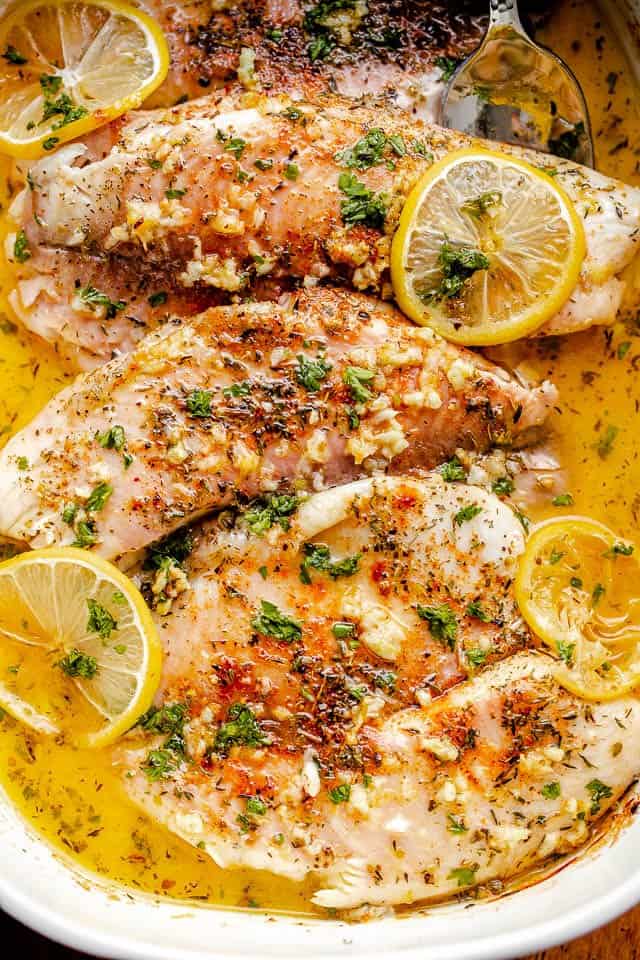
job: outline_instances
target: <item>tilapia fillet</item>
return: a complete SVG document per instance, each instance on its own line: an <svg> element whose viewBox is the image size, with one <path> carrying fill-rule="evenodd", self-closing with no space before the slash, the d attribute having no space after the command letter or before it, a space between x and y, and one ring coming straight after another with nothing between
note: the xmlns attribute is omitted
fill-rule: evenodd
<svg viewBox="0 0 640 960"><path fill-rule="evenodd" d="M33 545L80 543L112 558L139 549L203 512L283 487L320 489L380 470L395 472L431 468L461 448L476 450L525 442L544 421L557 394L549 383L531 390L478 356L444 342L427 329L413 327L393 308L358 294L323 289L276 303L216 308L150 336L134 351L82 377L52 400L27 428L11 440L0 455L0 534Z"/></svg>
<svg viewBox="0 0 640 960"><path fill-rule="evenodd" d="M314 4L293 0L192 0L177 4L159 0L138 0L161 23L171 49L171 66L168 78L152 98L151 105L171 106L186 95L190 100L207 90L224 87L235 81L249 87L310 95L332 90L348 97L385 96L396 106L432 120L443 85L437 58L455 51L456 57L467 56L481 40L484 18L472 14L472 3L458 3L455 8L438 0L410 0L401 4L393 0L356 0Z"/></svg>
<svg viewBox="0 0 640 960"><path fill-rule="evenodd" d="M471 142L462 135L381 108L369 109L334 97L321 106L253 95L248 99L205 99L171 110L133 114L82 142L67 146L30 168L29 187L18 195L12 207L17 232L7 238L7 256L15 261L16 237L20 238L13 306L23 324L86 366L111 357L115 348L125 349L165 318L168 292L188 309L189 293L214 298L243 295L267 285L270 298L297 279L307 285L329 280L390 297L389 256L391 238L410 188L433 161ZM572 198L584 222L588 249L578 284L563 309L540 331L547 334L568 332L611 321L637 298L639 283L625 279L637 250L640 222L640 191L567 161L491 144L491 149L503 149L555 169L557 180ZM376 147L365 138L374 130Z"/></svg>
<svg viewBox="0 0 640 960"><path fill-rule="evenodd" d="M547 857L572 850L589 838L593 823L619 797L639 770L635 745L640 727L640 707L633 697L594 707L564 692L553 680L551 659L533 651L515 652L532 643L512 597L511 584L524 537L515 515L491 493L433 475L421 480L390 478L363 481L314 496L289 517L289 530L257 528L255 514L245 514L232 529L206 529L184 571L191 581L161 624L167 661L156 708L136 735L114 753L128 794L147 812L223 866L265 869L296 880L314 877L316 905L341 909L367 904L400 904L446 897L492 881L492 890ZM460 511L472 505L479 511L460 523Z"/></svg>

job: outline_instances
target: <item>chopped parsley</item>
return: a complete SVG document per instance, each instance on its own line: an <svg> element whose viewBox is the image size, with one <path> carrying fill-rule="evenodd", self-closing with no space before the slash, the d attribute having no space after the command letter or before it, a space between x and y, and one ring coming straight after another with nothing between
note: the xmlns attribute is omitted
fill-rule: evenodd
<svg viewBox="0 0 640 960"><path fill-rule="evenodd" d="M331 578L335 580L341 577L351 577L358 571L361 557L360 553L344 558L339 561L332 561L329 547L323 544L305 543L303 548L305 556L300 566L300 578L303 583L310 584L311 580L310 569L328 573Z"/></svg>
<svg viewBox="0 0 640 960"><path fill-rule="evenodd" d="M17 234L14 242L13 253L14 258L17 263L24 263L32 257L27 238L24 230L20 230Z"/></svg>
<svg viewBox="0 0 640 960"><path fill-rule="evenodd" d="M470 521L482 512L483 508L475 504L469 504L456 512L453 519L456 526L461 526L465 523Z"/></svg>
<svg viewBox="0 0 640 960"><path fill-rule="evenodd" d="M349 801L351 793L351 788L350 784L344 783L333 788L328 792L329 798L336 805Z"/></svg>
<svg viewBox="0 0 640 960"><path fill-rule="evenodd" d="M355 632L355 624L348 622L341 622L339 621L332 624L332 632L335 638L339 640L343 640L352 636Z"/></svg>
<svg viewBox="0 0 640 960"><path fill-rule="evenodd" d="M318 356L314 359L309 359L302 355L298 355L297 359L298 363L298 367L296 370L296 378L299 384L305 387L309 392L317 392L321 387L322 383L327 377L333 366L322 356Z"/></svg>
<svg viewBox="0 0 640 960"><path fill-rule="evenodd" d="M25 471L29 469L29 462L27 456L19 456L17 459L17 466L19 471Z"/></svg>
<svg viewBox="0 0 640 960"><path fill-rule="evenodd" d="M463 203L460 208L461 212L465 213L475 220L481 220L490 208L496 206L502 202L502 193L499 191L488 191L478 196Z"/></svg>
<svg viewBox="0 0 640 960"><path fill-rule="evenodd" d="M364 170L383 162L383 157L388 141L387 136L381 128L372 128L360 139L354 145L336 153L335 158L337 162L349 168Z"/></svg>
<svg viewBox="0 0 640 960"><path fill-rule="evenodd" d="M458 66L461 61L450 57L442 56L438 56L435 60L435 65L441 70L440 80L445 83L449 82Z"/></svg>
<svg viewBox="0 0 640 960"><path fill-rule="evenodd" d="M447 814L448 825L447 827L448 831L454 834L463 834L468 831L462 818L457 818L452 813Z"/></svg>
<svg viewBox="0 0 640 960"><path fill-rule="evenodd" d="M365 368L352 366L348 366L344 369L342 378L345 385L350 388L352 399L357 403L366 403L373 395L367 384L371 383L376 373Z"/></svg>
<svg viewBox="0 0 640 960"><path fill-rule="evenodd" d="M489 651L479 648L465 649L465 653L468 663L473 668L481 667L486 661Z"/></svg>
<svg viewBox="0 0 640 960"><path fill-rule="evenodd" d="M170 188L165 191L165 196L167 200L181 199L186 193L186 189L174 188Z"/></svg>
<svg viewBox="0 0 640 960"><path fill-rule="evenodd" d="M223 395L227 397L239 398L249 396L252 391L252 385L250 381L245 380L245 381L236 382L223 389Z"/></svg>
<svg viewBox="0 0 640 960"><path fill-rule="evenodd" d="M144 565L145 569L158 569L169 560L181 567L194 548L194 542L191 530L187 528L176 531L149 547L147 556Z"/></svg>
<svg viewBox="0 0 640 960"><path fill-rule="evenodd" d="M110 449L115 449L118 453L124 448L126 441L125 429L120 425L114 425L107 430L97 435L98 442L103 448Z"/></svg>
<svg viewBox="0 0 640 960"><path fill-rule="evenodd" d="M211 416L211 411L212 393L207 390L198 388L192 391L186 398L186 406L187 410L192 417L199 418L205 418Z"/></svg>
<svg viewBox="0 0 640 960"><path fill-rule="evenodd" d="M104 308L106 319L114 319L118 312L122 311L126 306L126 302L122 300L114 301L106 294L89 285L80 290L79 295L80 300L88 306L95 307Z"/></svg>
<svg viewBox="0 0 640 960"><path fill-rule="evenodd" d="M65 92L60 93L64 79L57 75L49 75L43 74L40 78L40 85L43 93L44 101L43 115L41 122L45 122L53 117L59 117L52 126L51 130L57 130L88 115L88 110L83 106L75 104L72 98ZM60 96L54 99L59 93Z"/></svg>
<svg viewBox="0 0 640 960"><path fill-rule="evenodd" d="M617 556L631 556L634 552L634 546L631 544L627 544L619 541L614 543L610 549L606 551L604 555L605 557L614 558Z"/></svg>
<svg viewBox="0 0 640 960"><path fill-rule="evenodd" d="M259 171L265 171L271 169L273 166L273 160L269 158L267 159L258 158L254 161L254 165Z"/></svg>
<svg viewBox="0 0 640 960"><path fill-rule="evenodd" d="M476 272L489 269L490 265L489 259L480 251L464 245L453 245L445 238L442 244L438 258L438 263L442 272L442 279L436 288L423 292L422 297L427 303L455 297L459 295L465 284Z"/></svg>
<svg viewBox="0 0 640 960"><path fill-rule="evenodd" d="M596 583L592 591L592 603L595 608L606 592L606 589L602 583Z"/></svg>
<svg viewBox="0 0 640 960"><path fill-rule="evenodd" d="M226 721L221 724L216 733L214 748L219 753L225 754L235 745L258 747L268 745L270 741L261 728L259 723L250 707L242 703L236 703L229 708Z"/></svg>
<svg viewBox="0 0 640 960"><path fill-rule="evenodd" d="M445 481L448 482L464 481L466 478L466 472L462 464L457 457L454 457L440 466L439 471Z"/></svg>
<svg viewBox="0 0 640 960"><path fill-rule="evenodd" d="M97 512L102 510L113 492L113 487L107 482L101 482L95 486L88 498L85 505L86 510L92 512Z"/></svg>
<svg viewBox="0 0 640 960"><path fill-rule="evenodd" d="M12 45L8 45L2 55L3 59L14 65L25 65L29 60L24 56Z"/></svg>
<svg viewBox="0 0 640 960"><path fill-rule="evenodd" d="M505 475L494 480L492 484L492 491L499 496L509 496L513 491L515 486L513 481L510 476Z"/></svg>
<svg viewBox="0 0 640 960"><path fill-rule="evenodd" d="M311 62L325 59L338 43L338 37L332 28L331 17L336 13L343 10L353 10L356 5L356 0L320 0L320 2L306 11L303 23L304 30L313 37L307 47L307 52Z"/></svg>
<svg viewBox="0 0 640 960"><path fill-rule="evenodd" d="M573 656L575 648L575 643L569 643L561 639L556 639L556 648L560 658L569 665L572 663Z"/></svg>
<svg viewBox="0 0 640 960"><path fill-rule="evenodd" d="M559 798L561 794L561 785L557 780L543 785L541 790L542 796L546 799L550 800Z"/></svg>
<svg viewBox="0 0 640 960"><path fill-rule="evenodd" d="M166 749L156 749L149 752L141 768L151 782L156 782L160 780L168 778L172 772L176 771L178 764L178 759L173 751Z"/></svg>
<svg viewBox="0 0 640 960"><path fill-rule="evenodd" d="M586 789L591 798L591 803L590 814L594 815L600 812L601 806L601 800L610 798L613 794L612 788L608 786L598 779L594 779L586 785Z"/></svg>
<svg viewBox="0 0 640 960"><path fill-rule="evenodd" d="M72 648L56 665L68 676L72 678L92 679L98 671L98 663L95 657L90 655L84 654L76 648Z"/></svg>
<svg viewBox="0 0 640 960"><path fill-rule="evenodd" d="M82 549L88 548L97 542L97 534L95 524L92 520L80 520L75 527L75 539L71 545Z"/></svg>
<svg viewBox="0 0 640 960"><path fill-rule="evenodd" d="M618 428L613 425L609 424L599 438L596 447L597 452L601 459L606 459L611 453L619 431Z"/></svg>
<svg viewBox="0 0 640 960"><path fill-rule="evenodd" d="M148 301L149 305L153 308L166 304L168 297L168 293L165 291L159 291L152 294L148 297Z"/></svg>
<svg viewBox="0 0 640 960"><path fill-rule="evenodd" d="M268 497L255 501L243 515L243 521L253 534L261 536L277 523L286 531L290 528L290 518L298 508L300 501L295 494L274 494Z"/></svg>
<svg viewBox="0 0 640 960"><path fill-rule="evenodd" d="M92 633L96 633L104 640L109 639L113 631L118 629L118 625L116 620L106 608L92 598L88 598L87 603L89 614L86 629Z"/></svg>
<svg viewBox="0 0 640 960"><path fill-rule="evenodd" d="M42 146L45 151L51 151L56 147L59 142L59 137L51 136L43 141Z"/></svg>
<svg viewBox="0 0 640 960"><path fill-rule="evenodd" d="M284 173L285 178L291 181L297 181L299 174L299 167L294 162L290 162L285 166Z"/></svg>
<svg viewBox="0 0 640 960"><path fill-rule="evenodd" d="M429 606L417 605L416 609L419 617L427 622L431 635L449 649L454 650L458 632L458 623L454 612L448 604L444 603L436 606Z"/></svg>
<svg viewBox="0 0 640 960"><path fill-rule="evenodd" d="M244 139L236 137L237 138L231 138L226 141L224 145L224 150L233 154L238 161L241 157L247 145L246 141Z"/></svg>
<svg viewBox="0 0 640 960"><path fill-rule="evenodd" d="M246 799L246 813L250 815L261 816L265 815L267 811L267 806L263 800L258 796L251 796Z"/></svg>
<svg viewBox="0 0 640 960"><path fill-rule="evenodd" d="M268 601L261 600L261 612L251 620L251 625L254 630L262 635L272 637L287 643L300 639L302 635L302 627L295 619L281 612L276 605Z"/></svg>
<svg viewBox="0 0 640 960"><path fill-rule="evenodd" d="M388 197L383 193L377 194L370 190L352 173L341 173L338 182L339 189L345 194L346 199L341 202L340 208L343 221L346 227L352 227L358 223L376 229L383 229L388 206Z"/></svg>
<svg viewBox="0 0 640 960"><path fill-rule="evenodd" d="M491 618L489 616L484 610L479 600L474 600L469 603L466 608L466 614L479 620L486 623L490 622Z"/></svg>
<svg viewBox="0 0 640 960"><path fill-rule="evenodd" d="M555 496L552 500L552 506L568 506L573 505L574 501L571 493L566 493Z"/></svg>
<svg viewBox="0 0 640 960"><path fill-rule="evenodd" d="M477 868L471 867L460 867L451 870L448 876L448 879L456 880L458 887L469 886L475 883Z"/></svg>

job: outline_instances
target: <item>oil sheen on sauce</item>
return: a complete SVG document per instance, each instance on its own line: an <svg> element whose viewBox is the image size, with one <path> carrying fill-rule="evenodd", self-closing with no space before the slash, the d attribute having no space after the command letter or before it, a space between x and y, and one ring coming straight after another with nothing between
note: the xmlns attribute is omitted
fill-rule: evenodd
<svg viewBox="0 0 640 960"><path fill-rule="evenodd" d="M145 892L217 905L309 913L309 889L261 873L218 869L209 858L157 826L126 799L110 767L108 753L74 750L26 730L6 715L0 719L0 784L24 816L63 856L70 856L86 870ZM583 513L607 523L624 536L634 536L640 517L640 465L636 423L640 406L640 325L619 325L611 329L597 329L570 337L520 346L508 356L538 378L548 377L558 385L561 399L553 418L551 446L563 469L550 475L550 488L541 487L527 513L533 521L564 512ZM640 186L640 155L631 145L640 142L640 110L631 71L607 23L593 4L567 1L555 5L555 12L537 36L570 63L585 91L590 108L596 143L597 167L603 172ZM69 375L53 352L19 333L12 321L5 290L0 290L0 443L26 423L65 382ZM571 492L574 505L560 509L551 503L558 492ZM7 165L0 167L0 182L6 182ZM1 197L4 210L9 197Z"/></svg>

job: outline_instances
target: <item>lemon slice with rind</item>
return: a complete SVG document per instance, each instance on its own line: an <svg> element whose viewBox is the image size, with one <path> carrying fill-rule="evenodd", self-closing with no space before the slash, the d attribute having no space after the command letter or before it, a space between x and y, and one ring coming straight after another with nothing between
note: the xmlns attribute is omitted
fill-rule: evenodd
<svg viewBox="0 0 640 960"><path fill-rule="evenodd" d="M109 744L131 727L150 705L159 683L162 657L160 643L150 612L138 590L122 572L100 557L71 547L40 550L26 553L0 564L0 705L19 720L44 733L61 733L78 746L99 747Z"/></svg>
<svg viewBox="0 0 640 960"><path fill-rule="evenodd" d="M34 158L64 142L84 134L139 106L163 81L168 71L169 55L163 32L156 21L140 10L117 0L30 0L15 4L0 22L0 150L15 157Z"/></svg>
<svg viewBox="0 0 640 960"><path fill-rule="evenodd" d="M634 545L616 536L609 528L588 518L570 517L542 523L531 535L521 558L516 583L516 596L521 612L534 633L546 644L557 658L555 673L559 682L569 690L588 700L611 700L640 685L640 567Z"/></svg>
<svg viewBox="0 0 640 960"><path fill-rule="evenodd" d="M413 321L430 326L447 339L469 345L487 345L509 342L533 332L560 310L576 286L586 249L583 225L565 191L546 173L517 158L478 148L456 151L430 167L407 198L392 245L391 273L394 292L399 306Z"/></svg>

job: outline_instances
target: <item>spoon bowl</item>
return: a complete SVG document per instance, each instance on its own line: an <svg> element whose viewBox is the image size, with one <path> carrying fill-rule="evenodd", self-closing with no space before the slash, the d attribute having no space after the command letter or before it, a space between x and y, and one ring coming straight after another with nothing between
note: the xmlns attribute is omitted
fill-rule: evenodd
<svg viewBox="0 0 640 960"><path fill-rule="evenodd" d="M574 75L561 58L531 40L521 23L516 0L491 0L490 25L480 47L459 66L449 81L440 109L441 126L458 129L472 136L514 144L571 159L588 166L594 166L594 153L588 111L584 95Z"/></svg>

